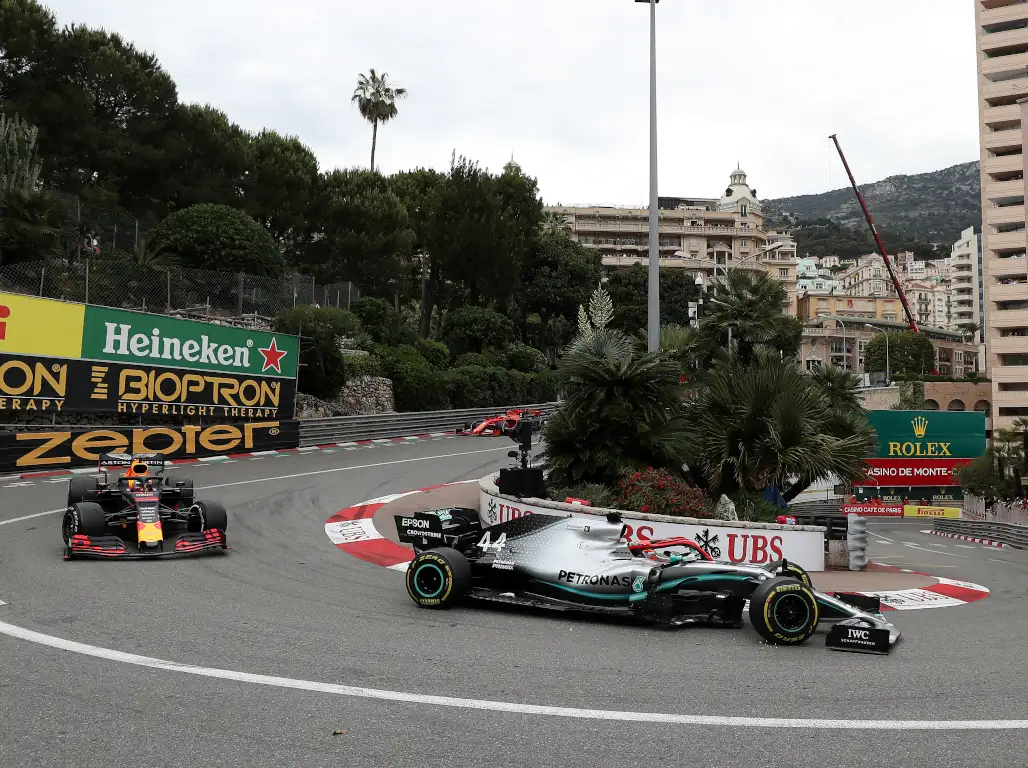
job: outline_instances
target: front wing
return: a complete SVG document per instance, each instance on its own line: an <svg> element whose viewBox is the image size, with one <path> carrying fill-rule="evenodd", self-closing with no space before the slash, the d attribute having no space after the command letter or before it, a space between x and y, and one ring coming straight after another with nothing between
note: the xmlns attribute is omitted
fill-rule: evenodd
<svg viewBox="0 0 1028 768"><path fill-rule="evenodd" d="M92 537L80 534L73 536L64 554L64 560L80 558L139 559L150 559L194 555L204 551L223 550L228 549L225 531L220 529L208 529L201 532L180 534L176 537L165 539L163 548L154 550L140 550L134 546L130 547L122 537L114 535Z"/></svg>

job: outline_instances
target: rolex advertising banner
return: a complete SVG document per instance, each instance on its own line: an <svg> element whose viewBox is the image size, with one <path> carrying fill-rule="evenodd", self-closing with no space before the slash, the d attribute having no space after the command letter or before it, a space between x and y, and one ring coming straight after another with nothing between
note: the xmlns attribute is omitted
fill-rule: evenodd
<svg viewBox="0 0 1028 768"><path fill-rule="evenodd" d="M876 434L876 449L873 457L892 459L915 459L976 458L985 454L986 447L986 421L984 412L948 411L907 411L875 410L869 412L868 419Z"/></svg>
<svg viewBox="0 0 1028 768"><path fill-rule="evenodd" d="M150 427L54 428L46 431L0 432L0 472L46 471L96 464L101 454L110 452L161 453L171 462L295 447L299 441L299 422L295 420L268 420L263 421L224 423L200 426Z"/></svg>
<svg viewBox="0 0 1028 768"><path fill-rule="evenodd" d="M296 336L184 320L158 315L0 293L0 411L87 412L199 417L216 421L290 419L294 416L298 345Z"/></svg>
<svg viewBox="0 0 1028 768"><path fill-rule="evenodd" d="M868 477L854 485L881 488L906 488L910 493L905 498L924 498L923 493L912 489L918 486L935 488L960 486L954 472L986 452L985 414L980 412L874 410L869 412L868 419L876 434L876 446L873 455L866 458Z"/></svg>

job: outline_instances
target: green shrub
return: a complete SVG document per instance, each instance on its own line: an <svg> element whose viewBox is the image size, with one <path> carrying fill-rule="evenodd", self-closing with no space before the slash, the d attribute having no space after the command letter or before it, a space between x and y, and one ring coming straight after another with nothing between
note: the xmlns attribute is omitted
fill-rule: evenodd
<svg viewBox="0 0 1028 768"><path fill-rule="evenodd" d="M451 350L458 355L467 352L480 352L489 347L502 347L514 339L515 331L513 323L507 316L483 307L467 306L447 312L443 324L443 339Z"/></svg>
<svg viewBox="0 0 1028 768"><path fill-rule="evenodd" d="M464 353L457 357L455 363L456 368L471 366L483 368L483 369L491 367L492 363L485 355L478 353Z"/></svg>
<svg viewBox="0 0 1028 768"><path fill-rule="evenodd" d="M280 313L275 320L274 327L277 332L301 335L300 347L298 387L301 392L328 400L335 399L347 379L344 357L338 347L339 338L354 333L359 327L359 322L355 316L344 310L330 307L320 308L309 305L300 305Z"/></svg>
<svg viewBox="0 0 1028 768"><path fill-rule="evenodd" d="M378 343L390 343L394 341L394 333L396 326L395 312L388 302L380 298L363 296L351 302L351 312L359 318L363 329Z"/></svg>
<svg viewBox="0 0 1028 768"><path fill-rule="evenodd" d="M525 373L538 373L547 369L546 359L543 353L527 344L518 343L510 346L506 349L506 356L505 367Z"/></svg>
<svg viewBox="0 0 1028 768"><path fill-rule="evenodd" d="M393 382L394 405L397 411L405 412L435 410L450 408L449 387L448 377L443 373L433 370L429 363L416 348L409 346L392 347L385 345L376 345L375 355L380 359L382 372Z"/></svg>
<svg viewBox="0 0 1028 768"><path fill-rule="evenodd" d="M648 468L644 470L624 473L619 480L618 486L614 491L614 499L619 509L679 517L712 518L713 507L702 491L686 482L679 476L667 470Z"/></svg>
<svg viewBox="0 0 1028 768"><path fill-rule="evenodd" d="M450 398L453 408L483 408L494 405L490 385L490 377L486 368L470 365L460 367L450 373L448 377Z"/></svg>
<svg viewBox="0 0 1028 768"><path fill-rule="evenodd" d="M449 365L450 352L446 345L440 342L426 339L418 339L416 342L416 348L435 370L440 370L447 369Z"/></svg>
<svg viewBox="0 0 1028 768"><path fill-rule="evenodd" d="M558 393L559 377L555 372L549 371L545 371L537 374L532 374L530 381L528 395L526 403L551 403L558 401Z"/></svg>
<svg viewBox="0 0 1028 768"><path fill-rule="evenodd" d="M378 357L369 353L368 355L343 355L343 362L346 381L365 376L377 377L382 376L382 364Z"/></svg>

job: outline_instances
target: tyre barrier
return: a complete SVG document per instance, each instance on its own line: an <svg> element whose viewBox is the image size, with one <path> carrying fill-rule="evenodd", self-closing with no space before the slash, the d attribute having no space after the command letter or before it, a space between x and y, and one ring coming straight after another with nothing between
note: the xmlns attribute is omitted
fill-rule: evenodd
<svg viewBox="0 0 1028 768"><path fill-rule="evenodd" d="M1028 549L1028 526L998 522L989 522L977 520L936 518L933 522L933 530L937 533L941 533L968 537L996 542L1012 548Z"/></svg>

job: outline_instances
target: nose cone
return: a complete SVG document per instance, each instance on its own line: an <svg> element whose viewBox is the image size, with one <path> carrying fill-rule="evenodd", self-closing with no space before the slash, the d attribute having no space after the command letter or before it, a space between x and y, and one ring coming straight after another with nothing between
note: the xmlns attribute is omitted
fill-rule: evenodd
<svg viewBox="0 0 1028 768"><path fill-rule="evenodd" d="M137 543L144 544L158 543L163 541L163 535L162 526L160 522L147 523L143 522L137 522Z"/></svg>

